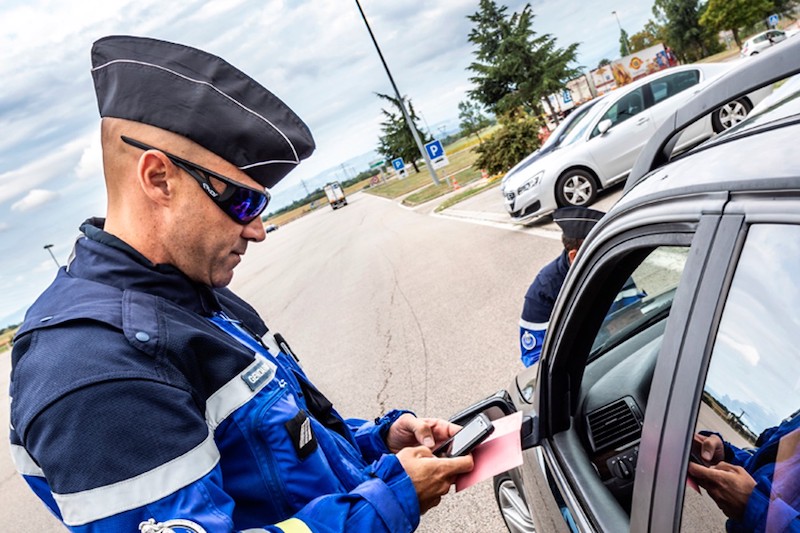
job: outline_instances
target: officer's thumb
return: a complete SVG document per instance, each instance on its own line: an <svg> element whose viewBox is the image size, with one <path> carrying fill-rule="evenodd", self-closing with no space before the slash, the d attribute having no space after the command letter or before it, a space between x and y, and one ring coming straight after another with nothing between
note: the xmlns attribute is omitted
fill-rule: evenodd
<svg viewBox="0 0 800 533"><path fill-rule="evenodd" d="M427 447L431 449L435 446L435 441L432 430L429 424L424 421L418 419L418 423L414 429L414 433L418 443Z"/></svg>

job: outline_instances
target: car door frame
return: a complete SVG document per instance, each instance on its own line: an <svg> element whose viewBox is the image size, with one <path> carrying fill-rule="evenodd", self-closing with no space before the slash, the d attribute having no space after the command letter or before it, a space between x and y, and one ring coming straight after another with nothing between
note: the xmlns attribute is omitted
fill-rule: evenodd
<svg viewBox="0 0 800 533"><path fill-rule="evenodd" d="M636 212L627 222L624 214L611 223L622 230L601 243L590 241L587 249L581 251L582 258L570 272L555 307L537 378L538 388L534 405L540 416L543 457L547 468L580 530L617 530L621 527L642 523L639 513L649 516L649 509L638 509L634 503L630 518L605 488L589 462L570 460L573 447L581 445L572 431L565 431L563 426L570 423L572 407L557 413L557 401L563 402L563 390L575 390L585 367L585 360L579 364L562 354L581 353L573 351L576 342L574 333L582 329L581 322L587 318L575 307L582 302L591 301L599 283L586 282L637 249L675 244L689 244L690 251L667 325L664 339L681 338L687 312L692 308L695 289L705 268L719 217L712 213L721 210L724 195L712 195L702 200L679 203L667 201ZM663 349L656 365L654 383L674 374L679 343L668 343ZM648 401L642 438L642 444L660 441L653 433L657 426L654 421L663 419L666 404ZM653 487L641 470L645 469L646 461L642 467L637 466L634 492L647 491L645 500L651 502ZM568 368L572 365L580 367L580 377L571 376ZM598 484L604 490L592 491ZM577 397L568 402L574 405ZM699 217L703 211L710 214ZM580 486L583 480L588 486Z"/></svg>
<svg viewBox="0 0 800 533"><path fill-rule="evenodd" d="M738 262L751 227L757 224L800 224L800 197L788 198L786 202L776 201L774 196L765 193L762 197L733 199L728 204L722 217L710 257L709 267L698 289L698 296L684 343L675 370L670 398L666 406L662 432L657 446L658 462L652 469L654 473L649 500L642 494L634 503L651 509L648 523L637 523L649 531L680 530L691 440L696 427L698 410L719 325ZM666 383L659 383L662 389Z"/></svg>

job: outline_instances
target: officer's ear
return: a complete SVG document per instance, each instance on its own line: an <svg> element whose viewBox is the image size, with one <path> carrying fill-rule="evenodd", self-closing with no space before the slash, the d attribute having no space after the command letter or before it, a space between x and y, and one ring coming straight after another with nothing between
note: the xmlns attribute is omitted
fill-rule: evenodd
<svg viewBox="0 0 800 533"><path fill-rule="evenodd" d="M568 250L568 260L570 265L573 263L576 256L578 252L578 249L572 249Z"/></svg>
<svg viewBox="0 0 800 533"><path fill-rule="evenodd" d="M178 169L168 159L166 155L157 150L147 150L140 156L137 166L137 177L140 185L147 196L154 202L160 205L168 205L171 194L171 181L177 177Z"/></svg>

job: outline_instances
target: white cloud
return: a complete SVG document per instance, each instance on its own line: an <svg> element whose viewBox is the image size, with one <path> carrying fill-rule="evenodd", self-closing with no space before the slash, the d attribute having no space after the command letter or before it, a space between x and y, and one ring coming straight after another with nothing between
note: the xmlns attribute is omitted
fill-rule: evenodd
<svg viewBox="0 0 800 533"><path fill-rule="evenodd" d="M53 201L59 197L58 193L52 191L41 189L33 189L21 200L11 205L11 211L24 212L29 211Z"/></svg>

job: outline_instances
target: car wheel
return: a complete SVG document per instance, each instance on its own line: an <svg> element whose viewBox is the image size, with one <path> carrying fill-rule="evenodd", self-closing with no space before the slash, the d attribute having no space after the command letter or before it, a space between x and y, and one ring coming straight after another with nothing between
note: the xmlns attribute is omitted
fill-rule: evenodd
<svg viewBox="0 0 800 533"><path fill-rule="evenodd" d="M742 98L728 103L716 110L712 115L712 125L715 133L719 133L728 129L744 120L753 107L747 99Z"/></svg>
<svg viewBox="0 0 800 533"><path fill-rule="evenodd" d="M504 473L494 478L494 485L495 497L502 517L509 532L514 533L534 533L536 530L527 505L523 497L517 488L513 480L508 473Z"/></svg>
<svg viewBox="0 0 800 533"><path fill-rule="evenodd" d="M557 202L560 207L571 206L584 206L592 203L596 197L597 193L597 187L595 179L591 174L584 170L578 169L574 169L565 173L557 180L555 192Z"/></svg>

